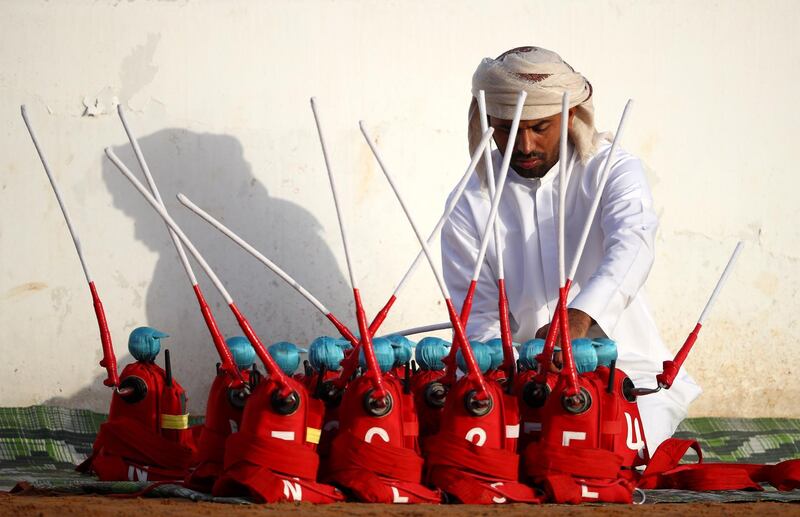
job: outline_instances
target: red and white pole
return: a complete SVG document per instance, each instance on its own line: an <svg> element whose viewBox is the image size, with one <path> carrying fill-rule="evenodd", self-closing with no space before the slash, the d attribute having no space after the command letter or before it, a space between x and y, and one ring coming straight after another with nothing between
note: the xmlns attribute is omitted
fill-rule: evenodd
<svg viewBox="0 0 800 517"><path fill-rule="evenodd" d="M205 299L184 249L177 235L167 225L167 230L175 247L182 265L188 277L198 302L202 314L221 362L220 369L235 379L242 380L242 377L225 342L210 308ZM154 197L166 211L166 207L137 140L128 123L121 103L117 108L119 118L127 135L137 160Z"/></svg>
<svg viewBox="0 0 800 517"><path fill-rule="evenodd" d="M107 377L102 383L107 386L116 388L119 384L115 353L103 306L83 254L81 243L63 199L57 183L53 175L28 117L26 106L21 105L21 115L32 140L66 222L76 250L86 279L88 283L93 302L94 309L99 329L103 353L103 357L99 364L106 369Z"/></svg>
<svg viewBox="0 0 800 517"><path fill-rule="evenodd" d="M263 363L269 376L277 384L280 397L288 397L292 391L286 376L273 360L247 319L237 307L232 297L209 265L191 241L163 207L113 152L112 148L106 148L105 153L118 170L127 178L174 232L201 266L224 299L237 320L240 327L245 335L251 343L256 353Z"/></svg>

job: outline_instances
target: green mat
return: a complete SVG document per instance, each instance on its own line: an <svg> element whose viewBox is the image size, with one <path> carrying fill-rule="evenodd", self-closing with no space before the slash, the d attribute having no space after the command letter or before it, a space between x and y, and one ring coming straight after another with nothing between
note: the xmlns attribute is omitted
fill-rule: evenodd
<svg viewBox="0 0 800 517"><path fill-rule="evenodd" d="M137 483L102 483L74 471L75 466L84 460L90 452L95 435L106 415L89 411L54 407L35 406L26 408L0 408L0 490L9 490L20 482L26 482L35 488L54 489L69 493L134 493L142 489L142 485ZM695 418L684 421L675 436L679 438L694 438L700 442L706 461L758 463L774 463L788 459L800 458L800 419L774 419L770 418L748 419ZM800 500L800 490L782 494L772 491L756 493L752 492L698 493L660 490L647 492L647 502ZM247 501L236 498L216 498L172 485L164 485L157 488L152 495L182 497L198 500L241 503ZM697 459L687 454L685 461L693 462Z"/></svg>

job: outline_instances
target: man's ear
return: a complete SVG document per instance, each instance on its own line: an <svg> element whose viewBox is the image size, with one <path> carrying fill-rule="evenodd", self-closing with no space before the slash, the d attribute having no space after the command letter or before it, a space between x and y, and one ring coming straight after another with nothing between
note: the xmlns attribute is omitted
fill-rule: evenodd
<svg viewBox="0 0 800 517"><path fill-rule="evenodd" d="M576 107L574 107L569 109L568 114L568 128L571 130L573 128L573 124L574 116L576 109Z"/></svg>

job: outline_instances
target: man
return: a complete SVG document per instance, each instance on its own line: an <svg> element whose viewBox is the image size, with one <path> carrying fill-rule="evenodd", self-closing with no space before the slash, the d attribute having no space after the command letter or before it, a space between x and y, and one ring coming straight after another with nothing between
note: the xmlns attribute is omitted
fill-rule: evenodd
<svg viewBox="0 0 800 517"><path fill-rule="evenodd" d="M610 136L596 133L593 119L592 86L555 53L538 47L522 47L506 52L496 59L484 59L473 76L473 97L469 112L469 144L472 152L482 135L476 98L480 89L485 91L487 109L498 150L493 153L494 170L499 172L518 92L525 89L527 96L497 216L509 303L511 325L515 342L544 336L556 308L559 284L557 236L558 214L558 168L562 94L567 90L570 99L568 156L569 174L566 197L565 261L569 269L599 183L602 167L610 151ZM625 371L638 387L654 387L663 360L672 356L660 338L642 289L653 263L657 219L641 161L619 148L613 157L608 179L576 272L569 300L569 325L572 338L608 336L617 342L619 351L618 367ZM455 300L464 300L490 207L485 164L480 164L442 232L444 278ZM670 390L639 398L639 406L650 453L673 432L687 413L688 406L702 391L685 372L681 372ZM492 241L478 283L467 331L469 339L485 340L499 336L496 277L497 258Z"/></svg>

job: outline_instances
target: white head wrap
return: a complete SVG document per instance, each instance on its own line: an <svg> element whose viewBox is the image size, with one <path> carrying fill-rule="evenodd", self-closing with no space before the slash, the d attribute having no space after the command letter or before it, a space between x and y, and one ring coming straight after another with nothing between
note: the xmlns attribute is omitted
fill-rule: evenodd
<svg viewBox="0 0 800 517"><path fill-rule="evenodd" d="M594 128L594 111L592 101L592 87L588 80L578 73L556 53L539 47L520 47L506 52L496 59L484 58L474 74L472 81L472 100L470 105L468 134L470 153L474 152L481 139L479 112L476 99L480 90L484 90L488 115L503 119L512 119L519 91L523 90L528 93L522 113L522 120L533 120L551 116L560 113L563 92L569 92L570 108L576 107L573 122L569 135L582 162L586 162L594 153L601 137ZM482 161L478 170L483 181L486 176L485 167Z"/></svg>

